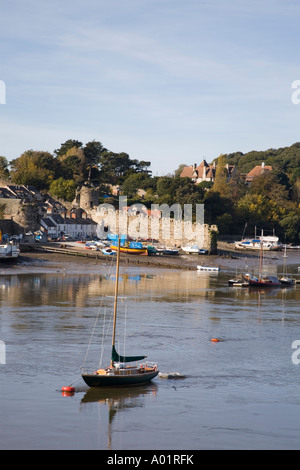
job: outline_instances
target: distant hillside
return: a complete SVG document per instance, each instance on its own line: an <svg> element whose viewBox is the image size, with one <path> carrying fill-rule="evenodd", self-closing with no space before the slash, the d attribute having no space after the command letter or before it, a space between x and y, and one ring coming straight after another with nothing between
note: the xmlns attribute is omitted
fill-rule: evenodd
<svg viewBox="0 0 300 470"><path fill-rule="evenodd" d="M298 172L300 175L300 141L288 147L285 147L277 149L269 149L265 151L251 151L244 154L241 152L236 152L225 155L228 164L236 165L238 170L242 173L248 173L255 165L259 165L263 162L267 165L271 165L274 170L280 171L285 173L291 177L296 176Z"/></svg>

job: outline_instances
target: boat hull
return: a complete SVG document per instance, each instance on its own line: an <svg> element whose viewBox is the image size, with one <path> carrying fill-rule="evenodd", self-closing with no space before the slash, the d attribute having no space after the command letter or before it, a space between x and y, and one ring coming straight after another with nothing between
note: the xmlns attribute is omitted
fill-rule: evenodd
<svg viewBox="0 0 300 470"><path fill-rule="evenodd" d="M250 239L246 239L239 241L235 242L235 249L240 250L254 250L273 251L278 251L282 250L282 245L279 241L278 237L264 237L263 240L260 236L259 238Z"/></svg>
<svg viewBox="0 0 300 470"><path fill-rule="evenodd" d="M120 251L121 253L132 254L143 254L147 253L147 248L140 248L142 249L136 248L124 247L120 247ZM112 250L117 251L118 249L118 247L113 245L111 247Z"/></svg>
<svg viewBox="0 0 300 470"><path fill-rule="evenodd" d="M294 286L296 283L295 279L291 278L282 278L281 277L280 282L283 286Z"/></svg>
<svg viewBox="0 0 300 470"><path fill-rule="evenodd" d="M169 248L171 249L163 248L157 248L157 252L158 254L169 255L178 255L179 251L179 249L173 249Z"/></svg>
<svg viewBox="0 0 300 470"><path fill-rule="evenodd" d="M82 374L82 378L89 387L107 387L136 386L149 382L157 376L160 371L156 370L154 371L134 374L126 375L109 375L87 374Z"/></svg>
<svg viewBox="0 0 300 470"><path fill-rule="evenodd" d="M242 279L232 279L228 281L228 285L234 287L247 287L249 286L249 282Z"/></svg>
<svg viewBox="0 0 300 470"><path fill-rule="evenodd" d="M6 244L0 244L0 261L6 261L15 260L19 257L20 253L20 249L18 245Z"/></svg>
<svg viewBox="0 0 300 470"><path fill-rule="evenodd" d="M274 282L265 280L249 280L249 285L253 287L281 287L281 285L280 281L278 282Z"/></svg>
<svg viewBox="0 0 300 470"><path fill-rule="evenodd" d="M208 254L208 251L202 248L200 248L197 246L193 246L189 247L181 247L181 250L185 252L187 254Z"/></svg>
<svg viewBox="0 0 300 470"><path fill-rule="evenodd" d="M217 272L221 269L219 267L215 267L205 266L197 265L197 269L201 271L210 271Z"/></svg>

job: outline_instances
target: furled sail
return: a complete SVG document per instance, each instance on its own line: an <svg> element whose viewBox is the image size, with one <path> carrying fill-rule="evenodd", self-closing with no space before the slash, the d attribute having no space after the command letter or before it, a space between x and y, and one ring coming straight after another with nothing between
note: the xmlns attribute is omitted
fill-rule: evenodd
<svg viewBox="0 0 300 470"><path fill-rule="evenodd" d="M112 347L112 355L111 357L113 362L132 362L142 360L146 358L148 356L123 356L118 354L116 350L114 344Z"/></svg>

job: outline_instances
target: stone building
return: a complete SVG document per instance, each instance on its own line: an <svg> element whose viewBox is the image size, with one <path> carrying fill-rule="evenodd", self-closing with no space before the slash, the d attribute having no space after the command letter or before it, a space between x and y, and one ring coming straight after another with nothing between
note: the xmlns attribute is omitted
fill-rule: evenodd
<svg viewBox="0 0 300 470"><path fill-rule="evenodd" d="M197 167L196 163L192 165L183 168L182 173L181 171L180 177L187 177L191 179L196 185L204 181L209 182L215 182L216 166L215 162L210 165L204 159ZM233 165L228 165L227 163L226 167L228 180L230 179L236 170L236 167Z"/></svg>
<svg viewBox="0 0 300 470"><path fill-rule="evenodd" d="M89 184L86 184L82 186L77 188L76 191L75 198L73 202L73 206L76 207L80 208L88 212L92 210L97 207L98 207L99 203L99 190L93 186Z"/></svg>

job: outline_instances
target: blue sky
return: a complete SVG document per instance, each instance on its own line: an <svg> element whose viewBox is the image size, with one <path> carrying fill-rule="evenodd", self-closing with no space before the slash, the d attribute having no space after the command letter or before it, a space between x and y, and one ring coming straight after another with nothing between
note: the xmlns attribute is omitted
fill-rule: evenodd
<svg viewBox="0 0 300 470"><path fill-rule="evenodd" d="M288 146L300 140L300 105L292 103L292 81L300 80L299 55L299 36L300 3L292 0L230 0L109 0L50 0L8 0L2 2L0 21L0 80L6 85L5 104L0 104L0 154L11 160L29 149L53 151L69 138L84 142L98 140L111 151L128 153L131 159L151 161L153 174L163 175L175 171L181 163L200 163L204 157L209 162L222 153L243 152Z"/></svg>

